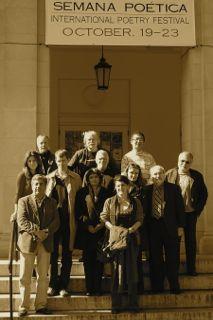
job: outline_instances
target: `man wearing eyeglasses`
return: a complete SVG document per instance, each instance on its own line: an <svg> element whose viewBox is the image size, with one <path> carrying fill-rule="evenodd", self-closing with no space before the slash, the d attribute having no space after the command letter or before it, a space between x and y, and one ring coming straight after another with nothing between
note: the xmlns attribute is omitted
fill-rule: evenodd
<svg viewBox="0 0 213 320"><path fill-rule="evenodd" d="M190 152L184 151L179 154L178 160L178 164L177 168L170 169L166 174L166 178L168 182L176 184L180 186L184 202L185 208L186 223L184 229L185 244L186 256L186 260L187 274L191 276L196 276L196 227L197 219L203 210L207 200L208 195L206 186L203 177L201 173L191 168L193 160L193 156Z"/></svg>
<svg viewBox="0 0 213 320"><path fill-rule="evenodd" d="M125 154L122 159L121 164L121 172L124 173L129 164L132 163L138 164L141 170L142 176L142 177L146 185L147 184L148 184L150 176L150 168L156 164L154 157L149 153L144 150L145 139L145 135L141 132L137 131L139 132L134 132L131 136L130 142L132 147L132 150Z"/></svg>

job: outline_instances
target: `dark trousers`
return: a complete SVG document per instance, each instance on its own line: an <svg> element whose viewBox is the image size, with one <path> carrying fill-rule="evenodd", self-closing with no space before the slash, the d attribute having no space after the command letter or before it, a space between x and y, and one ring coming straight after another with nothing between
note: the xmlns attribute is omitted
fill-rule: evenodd
<svg viewBox="0 0 213 320"><path fill-rule="evenodd" d="M83 259L85 276L86 288L87 292L91 293L92 294L100 294L101 292L102 277L103 271L103 263L97 260L97 253L96 249L92 250L83 250Z"/></svg>
<svg viewBox="0 0 213 320"><path fill-rule="evenodd" d="M113 309L126 310L124 309L131 310L138 309L138 294L137 296L138 288L137 290L138 283L129 281L129 282L125 284L122 288L119 285L119 280L120 272L119 270L120 266L118 261L115 257L115 259L112 263L112 286L111 290L112 308ZM137 273L137 269L136 267L136 271Z"/></svg>
<svg viewBox="0 0 213 320"><path fill-rule="evenodd" d="M140 246L139 251L137 262L138 272L138 293L141 294L144 292L144 288L143 271L142 254L142 249Z"/></svg>
<svg viewBox="0 0 213 320"><path fill-rule="evenodd" d="M164 279L166 274L170 286L170 290L178 290L179 288L178 272L179 260L179 244L178 237L173 237L169 235L163 219L158 220L153 218L150 227L149 241L150 253L150 278L151 282L152 290L157 292L164 290ZM163 259L165 255L165 260Z"/></svg>
<svg viewBox="0 0 213 320"><path fill-rule="evenodd" d="M186 261L187 271L188 273L192 273L196 271L196 265L195 267L196 261L196 230L197 216L196 212L192 212L188 213L187 212L185 213L186 219L186 224L184 228L185 243L186 257Z"/></svg>
<svg viewBox="0 0 213 320"><path fill-rule="evenodd" d="M69 224L62 224L59 229L54 235L54 249L51 255L50 264L50 281L49 286L57 290L66 289L67 289L69 283L72 264L72 250L71 252L69 248L70 236ZM58 265L59 249L59 245L61 243L62 248L62 252L61 265L60 272L58 275Z"/></svg>

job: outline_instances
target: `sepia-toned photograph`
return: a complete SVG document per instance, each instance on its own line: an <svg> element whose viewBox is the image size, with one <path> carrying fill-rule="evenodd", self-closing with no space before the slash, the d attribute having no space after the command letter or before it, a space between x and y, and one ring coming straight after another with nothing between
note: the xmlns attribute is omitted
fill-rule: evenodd
<svg viewBox="0 0 213 320"><path fill-rule="evenodd" d="M39 320L57 320L65 317L70 320L209 320L213 319L213 123L213 0L60 0L0 0L0 135L2 150L0 157L2 169L0 175L0 320L9 320L35 317Z"/></svg>

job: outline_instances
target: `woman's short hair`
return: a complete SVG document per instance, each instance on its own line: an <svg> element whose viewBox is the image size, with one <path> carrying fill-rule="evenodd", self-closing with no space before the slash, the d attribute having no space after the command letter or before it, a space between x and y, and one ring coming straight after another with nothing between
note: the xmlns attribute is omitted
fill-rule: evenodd
<svg viewBox="0 0 213 320"><path fill-rule="evenodd" d="M47 182L47 179L45 175L41 174L36 174L32 177L31 183L32 185L35 181L42 180L45 184L46 186Z"/></svg>
<svg viewBox="0 0 213 320"><path fill-rule="evenodd" d="M140 136L141 140L142 138L145 143L145 134L144 136L143 132L139 131L136 131L131 134L131 139L130 140L134 139L133 138L133 136L138 135L136 136Z"/></svg>
<svg viewBox="0 0 213 320"><path fill-rule="evenodd" d="M85 182L86 185L90 184L89 180L90 176L95 174L98 175L98 176L100 180L100 185L101 185L103 178L103 176L101 172L96 168L92 168L88 170L85 174L85 180L86 184Z"/></svg>
<svg viewBox="0 0 213 320"><path fill-rule="evenodd" d="M55 158L61 158L65 156L68 160L70 159L69 152L65 149L60 149L56 151L55 154Z"/></svg>
<svg viewBox="0 0 213 320"><path fill-rule="evenodd" d="M99 146L100 142L100 137L98 132L90 130L91 131L85 131L83 134L83 142L85 146L86 144L87 139L91 136L96 136L96 138Z"/></svg>
<svg viewBox="0 0 213 320"><path fill-rule="evenodd" d="M28 166L28 161L30 157L34 157L37 163L36 173L42 173L42 164L41 159L39 155L36 151L27 151L24 157L24 170L27 171L28 174L30 174L30 168Z"/></svg>
<svg viewBox="0 0 213 320"><path fill-rule="evenodd" d="M114 179L114 183L118 182L122 182L126 184L127 185L129 185L129 181L127 177L126 176L122 174L119 174L115 176Z"/></svg>

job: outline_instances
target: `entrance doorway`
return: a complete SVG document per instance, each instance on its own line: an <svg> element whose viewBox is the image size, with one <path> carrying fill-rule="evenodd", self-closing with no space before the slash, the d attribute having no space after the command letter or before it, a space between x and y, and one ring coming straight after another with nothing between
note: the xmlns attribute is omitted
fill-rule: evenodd
<svg viewBox="0 0 213 320"><path fill-rule="evenodd" d="M112 66L111 76L109 89L104 92L97 89L95 77L94 66L99 59L100 51L97 47L66 46L68 47L51 47L50 51L51 65L50 72L51 90L50 135L52 139L52 148L65 147L68 139L76 147L82 140L81 133L86 130L95 130L102 133L102 139L109 149L114 151L114 157L118 158L130 149L128 132L142 131L145 135L146 139L145 149L153 155L157 162L168 169L174 166L181 148L181 114L180 97L181 89L180 85L181 73L181 52L170 48L112 47L105 47L105 53L107 60ZM119 140L115 133L122 133L122 152L120 146L114 148L114 142ZM77 142L72 142L75 134ZM65 133L69 131L74 133ZM70 148L67 143L68 148L73 152Z"/></svg>

